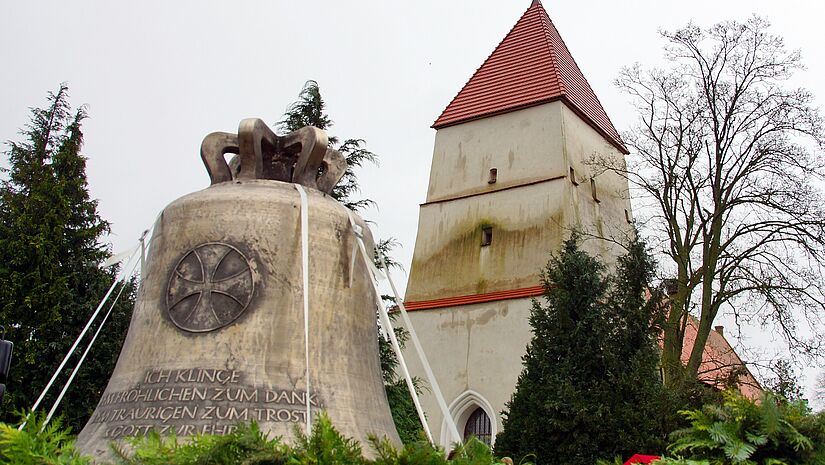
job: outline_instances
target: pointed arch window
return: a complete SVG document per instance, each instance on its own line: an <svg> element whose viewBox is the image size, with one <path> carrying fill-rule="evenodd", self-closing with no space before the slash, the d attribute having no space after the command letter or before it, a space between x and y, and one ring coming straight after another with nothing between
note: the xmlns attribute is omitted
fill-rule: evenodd
<svg viewBox="0 0 825 465"><path fill-rule="evenodd" d="M457 436L452 434L445 416L442 420L440 443L447 451L452 450L453 445L466 439L469 435L473 435L492 446L495 442L496 435L499 431L496 417L492 414L495 410L492 406L480 393L468 389L453 400L449 406L450 416L454 420Z"/></svg>
<svg viewBox="0 0 825 465"><path fill-rule="evenodd" d="M464 440L468 440L470 436L474 436L481 441L491 446L492 438L492 427L490 419L486 413L481 407L477 407L470 416L467 421L464 430Z"/></svg>

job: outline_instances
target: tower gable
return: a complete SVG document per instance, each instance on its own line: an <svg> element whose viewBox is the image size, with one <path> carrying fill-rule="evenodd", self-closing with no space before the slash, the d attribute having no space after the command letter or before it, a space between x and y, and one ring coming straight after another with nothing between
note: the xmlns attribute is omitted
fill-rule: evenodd
<svg viewBox="0 0 825 465"><path fill-rule="evenodd" d="M508 112L557 100L563 100L584 120L624 154L628 153L619 135L592 89L574 60L557 30L539 1L534 1L524 14L487 59L453 99L431 127L438 129L485 117Z"/></svg>

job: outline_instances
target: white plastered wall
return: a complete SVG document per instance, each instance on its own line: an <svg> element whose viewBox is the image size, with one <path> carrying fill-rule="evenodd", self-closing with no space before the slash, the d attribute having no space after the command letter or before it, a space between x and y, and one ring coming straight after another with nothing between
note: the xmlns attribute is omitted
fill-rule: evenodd
<svg viewBox="0 0 825 465"><path fill-rule="evenodd" d="M485 118L438 130L436 134L427 197L427 202L431 202L474 193L500 190L512 185L565 175L566 169L562 156L562 112L563 104L558 101L496 116ZM488 184L489 171L492 167L498 170L496 184Z"/></svg>
<svg viewBox="0 0 825 465"><path fill-rule="evenodd" d="M504 301L463 306L459 312L452 308L410 312L417 332L447 403L454 416L459 433L463 433L466 422L475 405L482 407L490 417L494 434L502 430L501 413L509 399L521 369L521 358L531 335L528 320L531 299L513 299ZM432 391L425 389L421 399L434 438L446 447L456 440L450 436ZM413 374L424 380L423 369L417 357L408 349L405 357Z"/></svg>

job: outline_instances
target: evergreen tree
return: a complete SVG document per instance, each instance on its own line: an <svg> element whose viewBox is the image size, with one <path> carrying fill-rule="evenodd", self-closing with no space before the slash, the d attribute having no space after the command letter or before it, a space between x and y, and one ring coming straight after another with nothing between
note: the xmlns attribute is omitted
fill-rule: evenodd
<svg viewBox="0 0 825 465"><path fill-rule="evenodd" d="M787 403L804 401L807 402L804 397L804 389L799 383L795 370L791 361L786 359L777 359L772 364L771 369L775 376L767 380L767 387L776 397L778 401Z"/></svg>
<svg viewBox="0 0 825 465"><path fill-rule="evenodd" d="M47 109L32 108L30 122L22 132L23 142L9 142L8 158L9 168L4 170L6 177L0 185L0 321L7 328L7 338L16 344L2 414L2 421L15 421L17 412L31 407L113 281L114 272L101 269L101 264L110 254L99 242L110 226L97 214L97 201L90 198L85 171L86 159L79 153L83 140L81 125L86 116L84 107L72 112L68 100L67 86L61 85L57 93L49 93ZM130 319L134 285L130 283L83 368L79 371L58 412L66 416L66 424L77 430L82 427L93 411L114 367ZM69 370L65 370L42 405L48 409L67 379ZM72 367L79 356L78 352L67 366Z"/></svg>
<svg viewBox="0 0 825 465"><path fill-rule="evenodd" d="M420 439L423 430L405 381L397 375L396 370L399 363L389 341L380 332L378 336L381 367L386 392L396 428L403 442L410 443ZM354 199L353 195L360 191L355 170L366 162L377 163L377 156L364 147L365 143L364 139L347 139L342 142L336 136L328 135L330 147L339 151L343 154L347 162L346 172L339 183L332 189L331 196L353 211L358 211L376 203L369 199ZM299 94L299 99L288 107L283 119L276 124L280 133L287 133L305 126L313 126L327 131L334 123L325 111L325 104L316 81L308 80ZM380 255L387 258L387 265L391 268L401 268L400 264L388 257L393 248L398 245L394 238L380 240L376 247ZM400 344L406 341L408 335L403 327L396 327L395 332ZM394 296L381 296L384 303L395 304ZM377 256L375 266L381 269L384 265Z"/></svg>
<svg viewBox="0 0 825 465"><path fill-rule="evenodd" d="M643 244L638 242L631 243L627 255L619 259L615 276L606 276L604 265L579 248L576 234L564 243L561 253L553 256L542 274L546 305L534 300L530 318L533 335L523 359L524 367L504 415L503 430L496 439L496 453L520 459L532 455L537 464L559 463L592 465L597 459L641 453L661 452L665 444L669 397L662 384L658 368L658 351L656 342L663 309L656 291L651 295L648 286L654 265Z"/></svg>
<svg viewBox="0 0 825 465"><path fill-rule="evenodd" d="M401 440L404 444L411 444L422 439L424 432L412 398L405 380L397 371L399 361L392 348L389 340L379 333L379 351L382 374L386 393L395 425ZM402 350L410 334L402 327L398 326L394 330ZM420 379L412 378L417 392L421 393ZM391 320L395 320L397 314L390 314Z"/></svg>
<svg viewBox="0 0 825 465"><path fill-rule="evenodd" d="M335 136L329 134L328 138L330 147L342 153L347 161L347 167L344 175L337 185L332 189L331 196L352 210L357 211L375 204L371 199L355 199L351 197L358 192L359 188L355 169L362 166L366 162L378 164L378 160L376 155L364 147L365 143L364 139L347 139L342 142ZM308 80L299 95L299 99L288 107L283 119L276 125L281 132L286 133L297 130L305 126L313 126L323 130L328 130L334 123L325 112L325 105L317 82L313 80Z"/></svg>

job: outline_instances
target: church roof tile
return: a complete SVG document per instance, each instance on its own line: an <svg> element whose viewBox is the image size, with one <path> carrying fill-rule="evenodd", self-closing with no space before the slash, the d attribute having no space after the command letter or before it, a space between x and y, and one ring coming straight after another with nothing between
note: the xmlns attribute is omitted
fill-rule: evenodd
<svg viewBox="0 0 825 465"><path fill-rule="evenodd" d="M454 98L431 127L438 129L485 117L512 111L561 99L623 153L628 153L619 135L540 2L535 0L492 53Z"/></svg>

